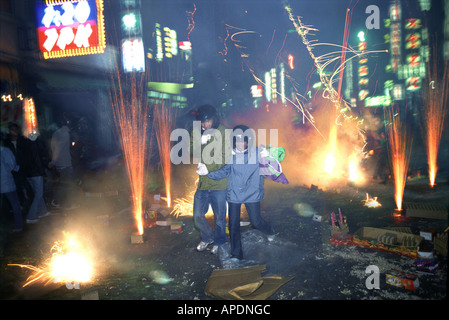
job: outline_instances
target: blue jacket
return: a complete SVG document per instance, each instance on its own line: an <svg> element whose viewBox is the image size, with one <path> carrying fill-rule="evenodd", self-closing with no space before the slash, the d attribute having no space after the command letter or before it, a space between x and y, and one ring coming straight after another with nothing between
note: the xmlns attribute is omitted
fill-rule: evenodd
<svg viewBox="0 0 449 320"><path fill-rule="evenodd" d="M12 171L18 171L19 167L16 163L16 160L14 155L10 149L6 147L0 146L0 155L1 159L0 170L1 176L0 193L8 193L16 190L16 187L12 173Z"/></svg>
<svg viewBox="0 0 449 320"><path fill-rule="evenodd" d="M232 158L232 162L229 162L217 171L209 172L207 176L214 180L219 180L228 177L227 192L227 201L233 203L246 203L259 202L264 199L264 176L260 174L259 163L259 155L257 147L252 147L249 151L250 152L240 153L233 152Z"/></svg>

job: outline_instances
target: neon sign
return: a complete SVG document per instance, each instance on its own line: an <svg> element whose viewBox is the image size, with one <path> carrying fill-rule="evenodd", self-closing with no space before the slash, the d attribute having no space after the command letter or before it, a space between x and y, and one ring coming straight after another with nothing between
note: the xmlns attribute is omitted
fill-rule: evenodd
<svg viewBox="0 0 449 320"><path fill-rule="evenodd" d="M37 33L40 51L42 52L45 59L73 56L95 54L103 53L106 47L103 8L103 0L46 0L36 2Z"/></svg>

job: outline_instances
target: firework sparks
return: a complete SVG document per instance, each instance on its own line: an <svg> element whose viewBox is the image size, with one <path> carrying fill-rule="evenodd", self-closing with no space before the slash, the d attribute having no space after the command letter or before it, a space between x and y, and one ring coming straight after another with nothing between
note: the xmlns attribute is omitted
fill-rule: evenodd
<svg viewBox="0 0 449 320"><path fill-rule="evenodd" d="M65 234L65 240L56 242L50 250L51 258L49 262L45 264L45 267L41 268L30 265L14 264L9 264L9 266L16 266L34 271L27 279L23 287L39 283L46 285L50 283L63 283L74 282L83 283L88 282L93 278L94 272L93 264L87 255L86 251L77 239L69 234Z"/></svg>
<svg viewBox="0 0 449 320"><path fill-rule="evenodd" d="M447 109L448 93L449 93L448 64L446 63L444 67L444 71L442 79L438 83L434 80L430 82L429 86L425 88L425 105L423 118L424 124L424 137L425 137L428 166L429 184L433 187L435 183L438 167L437 163L439 148L448 108ZM435 63L429 75L430 79L437 77L438 69Z"/></svg>
<svg viewBox="0 0 449 320"><path fill-rule="evenodd" d="M144 92L140 92L139 88L146 88L142 83L137 84L137 80L134 75L130 80L129 91L124 90L121 77L117 76L117 87L112 96L112 102L114 118L120 134L120 140L124 156L130 184L133 209L138 234L143 235L144 230L142 217L143 211L144 170L146 149L147 133L147 105Z"/></svg>
<svg viewBox="0 0 449 320"><path fill-rule="evenodd" d="M389 154L395 187L395 200L398 210L402 210L402 204L404 191L411 152L411 146L412 140L407 135L407 131L400 119L400 114L394 112L394 105L384 112L386 112L385 118L388 126L387 131L389 146Z"/></svg>
<svg viewBox="0 0 449 320"><path fill-rule="evenodd" d="M164 197L167 203L167 207L171 207L171 171L170 148L171 147L170 134L173 124L173 117L171 113L171 107L169 104L168 106L163 103L161 104L155 105L154 109L153 118L153 122L157 140L162 171L165 183L166 197Z"/></svg>
<svg viewBox="0 0 449 320"><path fill-rule="evenodd" d="M366 203L363 205L370 208L372 208L380 207L382 205L378 202L377 197L375 197L371 198L367 192L366 195L366 199L361 201Z"/></svg>

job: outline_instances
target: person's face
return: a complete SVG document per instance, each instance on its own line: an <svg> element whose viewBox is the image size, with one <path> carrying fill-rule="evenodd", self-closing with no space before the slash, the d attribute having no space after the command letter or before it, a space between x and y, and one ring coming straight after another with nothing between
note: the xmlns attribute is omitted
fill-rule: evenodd
<svg viewBox="0 0 449 320"><path fill-rule="evenodd" d="M12 140L13 138L13 140L17 139L17 138L19 134L18 129L16 127L12 127L10 128L9 129L9 134Z"/></svg>
<svg viewBox="0 0 449 320"><path fill-rule="evenodd" d="M211 119L205 122L202 122L201 125L203 129L203 130L207 130L212 128L213 122L213 120Z"/></svg>
<svg viewBox="0 0 449 320"><path fill-rule="evenodd" d="M236 141L236 147L239 151L243 151L245 150L247 146L247 142L245 141Z"/></svg>

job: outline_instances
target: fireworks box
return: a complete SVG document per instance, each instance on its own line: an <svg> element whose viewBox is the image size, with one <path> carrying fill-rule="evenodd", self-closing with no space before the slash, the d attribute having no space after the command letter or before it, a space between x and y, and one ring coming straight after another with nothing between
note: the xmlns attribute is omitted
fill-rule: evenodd
<svg viewBox="0 0 449 320"><path fill-rule="evenodd" d="M448 217L448 211L446 207L442 205L437 204L417 203L406 203L406 217L412 217L432 219L446 220Z"/></svg>
<svg viewBox="0 0 449 320"><path fill-rule="evenodd" d="M182 231L182 223L178 223L174 222L176 223L172 223L170 226L171 233L181 233Z"/></svg>
<svg viewBox="0 0 449 320"><path fill-rule="evenodd" d="M131 243L134 244L140 244L144 243L144 236L140 234L136 233L133 233L131 236Z"/></svg>
<svg viewBox="0 0 449 320"><path fill-rule="evenodd" d="M363 227L355 232L353 236L353 244L357 246L383 251L389 252L413 258L417 258L417 253L418 247L423 240L423 237L408 233L404 233L386 229L367 227Z"/></svg>
<svg viewBox="0 0 449 320"><path fill-rule="evenodd" d="M442 233L438 233L434 238L434 249L441 255L445 257L449 256L448 255L448 233L446 232Z"/></svg>
<svg viewBox="0 0 449 320"><path fill-rule="evenodd" d="M148 209L144 212L143 216L144 224L144 228L150 228L156 225L157 219L157 211L149 209Z"/></svg>
<svg viewBox="0 0 449 320"><path fill-rule="evenodd" d="M418 275L409 273L405 273L401 271L393 269L389 270L386 274L386 283L397 287L402 287L408 290L414 291L415 289L419 287L419 280Z"/></svg>

